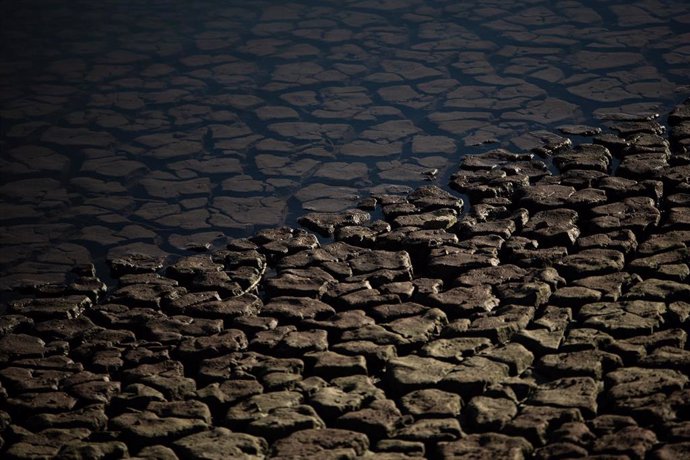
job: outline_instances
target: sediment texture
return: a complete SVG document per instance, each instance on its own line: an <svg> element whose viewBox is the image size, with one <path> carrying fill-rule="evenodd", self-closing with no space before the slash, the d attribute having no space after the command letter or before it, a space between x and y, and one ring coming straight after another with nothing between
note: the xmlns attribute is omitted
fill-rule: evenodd
<svg viewBox="0 0 690 460"><path fill-rule="evenodd" d="M171 263L136 254L111 261L120 285L108 293L91 266L77 267L73 284L40 286L27 298L12 302L0 320L0 454L4 458L371 458L565 458L580 457L652 459L684 458L690 455L690 352L687 345L690 311L690 155L690 101L669 115L669 137L657 120L621 115L614 127L618 134L605 133L578 147L560 137L539 151L560 170L556 176L534 155L497 150L464 159L450 186L473 204L467 213L461 196L430 184L406 195L377 195L361 206L381 210L383 219L373 221L366 208L335 214L313 213L303 217L301 225L331 239L321 240L309 231L285 228L261 231L251 238L232 240L226 247L179 258Z"/></svg>

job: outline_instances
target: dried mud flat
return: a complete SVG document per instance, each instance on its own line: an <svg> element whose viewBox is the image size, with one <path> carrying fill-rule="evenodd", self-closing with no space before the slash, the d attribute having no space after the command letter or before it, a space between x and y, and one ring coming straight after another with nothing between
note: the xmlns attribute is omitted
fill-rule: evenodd
<svg viewBox="0 0 690 460"><path fill-rule="evenodd" d="M690 457L690 352L686 343L690 313L690 105L687 101L665 116L688 90L690 8L682 1L461 2L405 0L190 2L157 1L123 7L120 1L34 0L3 10L0 81L0 458L507 458L673 459Z"/></svg>
<svg viewBox="0 0 690 460"><path fill-rule="evenodd" d="M617 114L612 133L597 134L591 143L576 145L554 135L538 152L561 170L557 176L531 154L495 150L464 159L449 185L473 203L468 213L460 196L430 184L405 195L379 194L344 213L307 213L300 224L330 239L321 240L309 231L284 227L260 231L251 238L230 240L226 246L164 263L161 258L131 255L113 259L110 265L120 284L107 294L92 265L76 267L71 285L40 285L31 296L12 302L0 320L1 441L3 458L377 458L526 458L677 459L690 457L690 352L687 347L690 300L690 99L670 113L668 133L654 118ZM372 221L372 209L384 218Z"/></svg>

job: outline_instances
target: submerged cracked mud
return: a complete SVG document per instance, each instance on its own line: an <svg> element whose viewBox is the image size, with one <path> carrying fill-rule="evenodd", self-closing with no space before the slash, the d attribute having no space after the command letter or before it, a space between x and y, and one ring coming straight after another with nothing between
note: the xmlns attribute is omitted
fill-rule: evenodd
<svg viewBox="0 0 690 460"><path fill-rule="evenodd" d="M104 274L105 260L136 252L167 257L282 225L297 227L299 218L311 212L342 212L374 194L409 192L429 181L444 186L463 156L467 172L453 179L460 185L489 173L506 188L526 185L521 171L532 179L558 168L570 181L594 181L610 168L621 169L640 182L666 164L654 145L659 123L644 127L624 113L667 113L687 91L689 68L687 31L690 11L684 0L582 2L451 2L416 0L323 2L262 0L245 4L233 1L159 2L125 6L116 0L84 1L35 0L3 10L0 81L0 291L37 284L69 282L73 264L94 262ZM598 133L613 115L616 129L601 136L610 153L627 147L625 136L638 132L637 153L609 158L600 148L587 147L588 155L555 152L572 142L581 143ZM475 157L497 147L522 152L535 148L546 164L523 156L521 161L499 153ZM594 193L588 190L570 197L586 206ZM512 162L513 170L486 171L486 166ZM450 212L430 222L435 228L454 218ZM575 172L578 161L588 163L587 177ZM528 196L522 206L530 210L535 197Z"/></svg>

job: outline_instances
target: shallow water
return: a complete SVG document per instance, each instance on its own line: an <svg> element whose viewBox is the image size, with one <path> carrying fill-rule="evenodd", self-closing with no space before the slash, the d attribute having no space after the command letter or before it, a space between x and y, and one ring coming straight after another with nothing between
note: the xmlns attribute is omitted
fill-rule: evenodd
<svg viewBox="0 0 690 460"><path fill-rule="evenodd" d="M240 2L216 1L88 2L29 1L3 8L0 75L0 289L43 282L60 282L75 263L103 263L106 257L129 252L174 253L284 224L295 226L297 217L307 211L338 211L355 205L362 198L381 191L403 191L425 182L429 170L437 169L434 181L443 187L462 156L499 147L523 152L541 144L544 134L568 125L602 125L606 112L665 112L690 92L690 4L685 1L495 1L469 2L403 0L351 1Z"/></svg>

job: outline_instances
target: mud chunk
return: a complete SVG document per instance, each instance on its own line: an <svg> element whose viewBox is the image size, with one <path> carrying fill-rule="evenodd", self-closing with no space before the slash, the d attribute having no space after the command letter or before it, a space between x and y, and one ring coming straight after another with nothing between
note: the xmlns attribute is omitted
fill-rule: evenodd
<svg viewBox="0 0 690 460"><path fill-rule="evenodd" d="M141 383L151 387L161 392L168 400L179 400L196 390L196 384L194 380L190 378L184 377L184 369L182 365L179 361L169 360L159 362L150 364L141 364L136 367L124 370L121 375L123 384L136 383Z"/></svg>
<svg viewBox="0 0 690 460"><path fill-rule="evenodd" d="M235 379L231 381L225 381L221 383L214 382L206 387L197 390L196 394L198 398L214 409L220 406L224 408L238 400L243 399L261 393L263 389L262 385L255 380Z"/></svg>
<svg viewBox="0 0 690 460"><path fill-rule="evenodd" d="M529 457L533 450L532 445L525 439L521 437L514 437L496 433L487 433L485 434L471 434L457 441L442 443L438 444L438 449L439 455L443 458L451 458L467 456L479 458L494 458L498 455L504 455L508 458L524 459Z"/></svg>
<svg viewBox="0 0 690 460"><path fill-rule="evenodd" d="M442 292L430 295L429 300L432 304L438 306L450 319L463 318L467 317L473 313L490 311L499 305L499 300L493 294L488 286L473 286L471 287L461 287L455 288Z"/></svg>
<svg viewBox="0 0 690 460"><path fill-rule="evenodd" d="M623 199L623 201L595 207L591 211L595 217L590 221L589 226L593 231L605 233L612 230L629 229L639 236L657 226L660 220L660 212L654 205L654 199L647 197L632 197Z"/></svg>
<svg viewBox="0 0 690 460"><path fill-rule="evenodd" d="M385 344L381 345L365 340L359 341L356 340L347 342L340 342L331 347L332 350L343 354L352 355L361 355L365 357L369 370L379 369L385 365L389 360L397 355L396 348L392 345Z"/></svg>
<svg viewBox="0 0 690 460"><path fill-rule="evenodd" d="M491 255L473 253L473 251L464 251L461 249L450 250L444 248L440 249L433 249L430 254L426 268L429 276L446 280L458 277L470 270L485 267L497 266L500 262L495 256Z"/></svg>
<svg viewBox="0 0 690 460"><path fill-rule="evenodd" d="M676 281L650 278L642 281L632 286L628 292L624 295L624 299L637 300L670 301L681 300L690 298L690 286Z"/></svg>
<svg viewBox="0 0 690 460"><path fill-rule="evenodd" d="M277 408L257 419L250 422L246 429L246 431L271 441L284 437L296 431L307 429L314 429L325 428L325 424L316 413L312 407L307 405L299 405L292 407L281 407Z"/></svg>
<svg viewBox="0 0 690 460"><path fill-rule="evenodd" d="M6 402L11 411L17 411L27 413L56 413L70 411L77 403L77 399L62 391L51 391L49 392L43 392L21 393L7 399Z"/></svg>
<svg viewBox="0 0 690 460"><path fill-rule="evenodd" d="M45 350L45 342L37 337L25 334L8 334L0 337L0 361L5 363L17 359L43 357Z"/></svg>
<svg viewBox="0 0 690 460"><path fill-rule="evenodd" d="M535 459L543 460L555 458L574 458L585 457L588 455L588 451L584 448L572 443L566 442L552 442L543 447L535 450L534 455Z"/></svg>
<svg viewBox="0 0 690 460"><path fill-rule="evenodd" d="M677 458L682 458L690 455L690 442L679 442L677 443L672 443L666 444L652 451L651 458L658 460L669 460Z"/></svg>
<svg viewBox="0 0 690 460"><path fill-rule="evenodd" d="M549 301L552 291L550 285L544 282L523 280L523 282L511 283L505 283L497 286L495 290L498 296L504 304L513 304L538 307L545 304Z"/></svg>
<svg viewBox="0 0 690 460"><path fill-rule="evenodd" d="M518 236L510 239L505 245L506 254L510 257L514 264L521 267L530 268L549 267L568 255L568 249L563 246L540 248L536 239L527 238Z"/></svg>
<svg viewBox="0 0 690 460"><path fill-rule="evenodd" d="M662 228L673 230L686 230L690 229L690 207L674 207L670 209L665 223Z"/></svg>
<svg viewBox="0 0 690 460"><path fill-rule="evenodd" d="M313 391L309 399L309 404L314 407L321 417L328 422L346 413L359 410L365 402L366 398L360 394L349 392L337 387L326 386Z"/></svg>
<svg viewBox="0 0 690 460"><path fill-rule="evenodd" d="M591 328L571 328L568 332L562 347L562 351L588 350L604 348L612 344L614 340L612 336L604 332Z"/></svg>
<svg viewBox="0 0 690 460"><path fill-rule="evenodd" d="M75 427L84 428L93 431L98 431L103 430L108 422L108 418L105 412L105 406L101 404L93 404L65 412L36 414L27 418L25 422L27 427L33 430L42 430L52 428L70 428Z"/></svg>
<svg viewBox="0 0 690 460"><path fill-rule="evenodd" d="M534 315L534 308L514 305L509 305L495 310L486 315L478 316L472 321L466 331L462 332L462 336L481 337L487 337L499 343L505 343L517 332L525 328Z"/></svg>
<svg viewBox="0 0 690 460"><path fill-rule="evenodd" d="M684 264L690 260L690 249L684 247L665 252L661 252L645 257L638 258L633 260L629 263L630 270L647 277L656 277L656 274L663 270L665 267Z"/></svg>
<svg viewBox="0 0 690 460"><path fill-rule="evenodd" d="M639 365L647 367L653 367L658 368L683 370L690 366L690 352L676 347L664 346L655 350L650 354L640 360Z"/></svg>
<svg viewBox="0 0 690 460"><path fill-rule="evenodd" d="M480 217L470 216L466 216L458 223L458 228L462 234L469 237L484 236L492 236L508 240L517 230L518 226L514 219L492 219L484 221Z"/></svg>
<svg viewBox="0 0 690 460"><path fill-rule="evenodd" d="M318 457L323 455L328 456L350 458L362 455L369 448L369 440L366 435L359 432L333 428L313 429L301 430L293 433L289 436L278 441L272 446L272 458L280 459Z"/></svg>
<svg viewBox="0 0 690 460"><path fill-rule="evenodd" d="M590 276L604 275L605 274L619 272L623 270L625 262L624 254L616 250L604 249L586 249L567 256L557 263L555 268L567 279L575 279Z"/></svg>
<svg viewBox="0 0 690 460"><path fill-rule="evenodd" d="M412 271L412 263L409 254L404 251L399 251L395 252L389 251L370 251L357 255L348 262L352 268L354 274L361 274L370 273L381 270L397 270Z"/></svg>
<svg viewBox="0 0 690 460"><path fill-rule="evenodd" d="M243 294L243 295L222 300L213 300L194 304L189 306L184 309L184 314L198 319L219 320L227 320L244 317L251 317L257 315L263 306L262 302L258 297L253 294Z"/></svg>
<svg viewBox="0 0 690 460"><path fill-rule="evenodd" d="M451 370L439 383L439 387L444 390L454 392L463 395L477 395L484 391L486 387L501 381L509 376L509 366L488 359L483 357L475 356L462 361L459 365Z"/></svg>
<svg viewBox="0 0 690 460"><path fill-rule="evenodd" d="M546 209L554 209L567 207L568 200L575 192L575 188L571 186L555 185L535 185L535 186L524 188L523 195L520 199L520 205L531 211L542 211Z"/></svg>
<svg viewBox="0 0 690 460"><path fill-rule="evenodd" d="M345 429L349 429L354 431L365 432L370 440L377 440L382 438L391 436L403 423L403 417L392 400L385 399L372 402L369 406L358 411L350 412L340 417L336 420L335 424Z"/></svg>
<svg viewBox="0 0 690 460"><path fill-rule="evenodd" d="M475 428L488 431L500 431L511 419L517 415L518 411L516 403L510 399L481 396L476 396L469 401L466 410L467 415Z"/></svg>
<svg viewBox="0 0 690 460"><path fill-rule="evenodd" d="M433 386L440 381L454 369L454 365L431 358L418 357L414 355L394 358L387 362L387 372L389 384L394 391L404 393Z"/></svg>
<svg viewBox="0 0 690 460"><path fill-rule="evenodd" d="M202 359L209 358L241 350L246 349L248 345L248 341L246 335L241 331L237 329L228 329L216 335L191 338L183 340L179 345L177 350L182 360L190 364L197 362Z"/></svg>
<svg viewBox="0 0 690 460"><path fill-rule="evenodd" d="M636 275L633 275L623 272L597 276L591 276L573 281L574 285L595 290L601 293L603 300L612 301L616 301L621 297L623 290L626 290L639 279Z"/></svg>
<svg viewBox="0 0 690 460"><path fill-rule="evenodd" d="M649 335L638 336L623 340L618 342L641 346L643 346L648 353L659 348L669 346L669 347L684 348L687 340L687 335L683 329L666 329Z"/></svg>
<svg viewBox="0 0 690 460"><path fill-rule="evenodd" d="M559 169L564 172L575 168L580 169L589 169L603 172L607 172L612 156L608 149L602 145L592 144L580 144L571 150L557 153L554 157L554 162Z"/></svg>
<svg viewBox="0 0 690 460"><path fill-rule="evenodd" d="M651 395L658 392L668 393L674 389L679 389L687 383L688 379L686 376L674 370L664 369L651 369L636 367L627 367L608 373L605 377L610 386L607 392L610 396L616 399L639 398L639 397Z"/></svg>
<svg viewBox="0 0 690 460"><path fill-rule="evenodd" d="M455 418L439 418L435 419L421 419L416 421L410 425L406 426L399 430L396 436L402 439L406 440L424 442L434 442L451 441L460 438L463 434L459 421Z"/></svg>
<svg viewBox="0 0 690 460"><path fill-rule="evenodd" d="M212 358L202 361L199 367L198 380L205 382L214 382L227 380L233 378L237 378L255 380L268 374L277 372L286 373L301 374L304 368L304 364L302 360L294 358L279 358L263 355L253 351L249 352L238 352L225 355L216 358Z"/></svg>
<svg viewBox="0 0 690 460"><path fill-rule="evenodd" d="M110 265L114 275L120 277L129 274L152 273L157 271L163 267L163 260L159 257L143 254L130 254L124 256L115 258L110 260Z"/></svg>
<svg viewBox="0 0 690 460"><path fill-rule="evenodd" d="M637 335L653 333L663 322L663 315L666 311L665 303L639 300L635 301L587 304L580 309L579 316L585 327L591 327L599 329L616 337L623 338Z"/></svg>
<svg viewBox="0 0 690 460"><path fill-rule="evenodd" d="M509 366L511 374L516 375L520 375L531 366L534 359L533 354L523 346L517 343L510 343L495 347L491 347L481 351L479 355L505 364Z"/></svg>
<svg viewBox="0 0 690 460"><path fill-rule="evenodd" d="M448 339L444 338L432 341L422 347L422 353L427 356L452 362L457 362L461 360L463 356L469 356L473 354L478 350L482 349L490 345L491 341L487 338L477 337L457 337ZM465 325L464 330L467 330Z"/></svg>
<svg viewBox="0 0 690 460"><path fill-rule="evenodd" d="M389 330L396 333L405 338L409 344L420 344L428 342L433 337L439 335L444 325L448 324L448 319L444 312L438 309L430 309L423 314L400 318L387 323L383 323L383 326Z"/></svg>
<svg viewBox="0 0 690 460"><path fill-rule="evenodd" d="M537 239L540 247L559 246L564 246L568 247L572 246L580 235L580 230L577 225L578 215L574 210L558 208L551 210L538 212L532 216L525 226L522 234L524 237Z"/></svg>
<svg viewBox="0 0 690 460"><path fill-rule="evenodd" d="M479 200L485 198L512 197L519 190L529 185L529 177L523 174L509 175L504 171L499 169L494 169L487 171L480 170L476 171L461 170L452 176L450 185L459 192L468 194L472 200Z"/></svg>
<svg viewBox="0 0 690 460"><path fill-rule="evenodd" d="M600 128L584 125L562 125L557 128L563 133L571 135L586 136L592 136L600 133L601 129Z"/></svg>
<svg viewBox="0 0 690 460"><path fill-rule="evenodd" d="M421 187L412 192L407 196L407 200L423 211L446 208L454 209L458 212L461 212L463 208L463 201L461 198L454 196L434 185Z"/></svg>
<svg viewBox="0 0 690 460"><path fill-rule="evenodd" d="M78 441L71 442L63 446L60 450L58 457L67 459L74 458L109 458L126 457L128 454L128 449L126 444L120 441L98 442L93 442Z"/></svg>
<svg viewBox="0 0 690 460"><path fill-rule="evenodd" d="M447 229L453 226L457 221L457 210L446 208L440 208L424 213L403 215L396 217L393 221L394 227L416 227L424 229Z"/></svg>
<svg viewBox="0 0 690 460"><path fill-rule="evenodd" d="M34 321L30 318L23 315L17 315L5 313L0 318L0 334L4 336L10 333L26 331L30 330L34 325Z"/></svg>
<svg viewBox="0 0 690 460"><path fill-rule="evenodd" d="M517 436L523 436L531 441L534 445L544 445L552 431L563 424L573 422L583 422L583 417L579 410L574 408L569 408L533 405L526 404L521 407L518 415L511 420L506 426L505 431Z"/></svg>
<svg viewBox="0 0 690 460"><path fill-rule="evenodd" d="M333 235L336 229L341 227L366 224L371 218L369 213L359 210L349 210L343 213L311 213L301 217L298 221L300 224L325 236L329 236Z"/></svg>
<svg viewBox="0 0 690 460"><path fill-rule="evenodd" d="M577 240L577 246L581 249L602 249L617 250L625 254L627 254L635 250L638 244L634 233L628 230L619 231L592 235L581 237Z"/></svg>
<svg viewBox="0 0 690 460"><path fill-rule="evenodd" d="M62 429L54 428L43 430L35 434L21 428L15 427L19 440L8 447L5 453L8 458L26 459L27 458L48 458L55 457L63 446L73 442L77 442L85 438L89 435L89 431L83 428L68 428Z"/></svg>
<svg viewBox="0 0 690 460"><path fill-rule="evenodd" d="M138 413L129 412L113 418L110 422L114 428L122 430L124 437L131 442L138 444L143 443L148 444L158 442L171 442L186 435L206 430L209 426L201 420L192 418L164 417L158 417L155 413L145 411Z"/></svg>
<svg viewBox="0 0 690 460"><path fill-rule="evenodd" d="M629 153L623 159L617 171L620 176L633 179L640 180L651 177L658 178L668 166L668 152L663 147L661 151L654 151L657 149L633 144L625 148ZM647 153L632 153L636 151L645 152Z"/></svg>
<svg viewBox="0 0 690 460"><path fill-rule="evenodd" d="M646 196L656 200L662 197L663 185L660 181L648 180L637 181L632 179L616 176L607 176L602 178L597 182L597 187L605 191L608 197L612 200L618 201L627 198L638 196Z"/></svg>
<svg viewBox="0 0 690 460"><path fill-rule="evenodd" d="M382 439L376 444L375 451L380 455L384 455L389 454L395 456L405 455L404 458L425 456L425 446L423 442L415 441L408 441L397 439Z"/></svg>
<svg viewBox="0 0 690 460"><path fill-rule="evenodd" d="M348 356L329 351L317 352L307 353L304 355L305 363L311 366L312 373L328 378L333 378L357 374L367 374L366 359L362 356Z"/></svg>
<svg viewBox="0 0 690 460"><path fill-rule="evenodd" d="M134 307L142 307L147 308L160 309L163 304L180 296L186 293L186 289L181 287L172 286L167 284L133 284L120 287L112 293L111 301Z"/></svg>
<svg viewBox="0 0 690 460"><path fill-rule="evenodd" d="M532 404L552 406L578 409L582 412L593 416L597 413L597 398L602 389L601 384L595 381L590 377L570 377L558 379L538 387L536 391L529 399Z"/></svg>
<svg viewBox="0 0 690 460"><path fill-rule="evenodd" d="M222 271L225 267L221 264L215 263L209 255L196 255L182 258L166 269L166 275L181 282L189 282L196 276L205 272L215 272Z"/></svg>
<svg viewBox="0 0 690 460"><path fill-rule="evenodd" d="M226 415L227 422L239 428L252 421L260 419L275 409L280 408L288 408L297 406L301 404L303 400L303 396L299 393L292 391L280 391L278 392L273 392L257 394L245 399L241 400L236 404L230 407Z"/></svg>
<svg viewBox="0 0 690 460"><path fill-rule="evenodd" d="M553 354L546 355L540 359L536 366L539 371L553 378L561 376L588 376L594 379L600 380L605 373L613 370L623 365L621 358L617 355L597 350L584 350L576 352Z"/></svg>
<svg viewBox="0 0 690 460"><path fill-rule="evenodd" d="M159 444L157 445L149 446L144 448L139 451L138 456L133 458L153 458L157 460L178 460L178 457L173 450L169 448Z"/></svg>
<svg viewBox="0 0 690 460"><path fill-rule="evenodd" d="M459 415L462 405L462 399L456 394L434 389L420 389L408 393L401 398L402 407L404 411L414 416L431 417L453 417Z"/></svg>
<svg viewBox="0 0 690 460"><path fill-rule="evenodd" d="M647 452L658 442L656 434L650 430L635 426L630 426L622 429L614 433L603 436L595 441L593 447L593 452L600 454L615 454L626 455L634 459L645 459Z"/></svg>
<svg viewBox="0 0 690 460"><path fill-rule="evenodd" d="M40 298L20 300L12 303L9 310L14 313L24 315L36 320L63 319L73 319L77 318L88 308L92 305L92 300L86 296L74 296L55 298Z"/></svg>
<svg viewBox="0 0 690 460"><path fill-rule="evenodd" d="M324 316L323 319L312 319L304 320L301 324L317 329L323 329L336 335L344 331L361 327L367 325L375 324L375 320L367 316L363 310L350 310L334 314L331 316Z"/></svg>
<svg viewBox="0 0 690 460"><path fill-rule="evenodd" d="M326 351L328 347L327 332L322 330L317 330L297 331L294 327L280 326L274 330L259 332L251 342L251 346L259 350L265 350L284 357L300 356L307 352L313 352Z"/></svg>
<svg viewBox="0 0 690 460"><path fill-rule="evenodd" d="M174 442L174 445L180 449L185 456L192 457L218 458L247 456L260 457L266 455L268 449L268 445L264 439L241 433L234 433L225 428L219 427L211 430L184 437Z"/></svg>
<svg viewBox="0 0 690 460"><path fill-rule="evenodd" d="M273 316L281 320L289 323L296 322L300 322L307 319L324 320L335 314L335 310L329 305L318 300L304 297L292 297L284 296L282 297L275 297L269 302L263 306L261 310L262 314Z"/></svg>
<svg viewBox="0 0 690 460"><path fill-rule="evenodd" d="M602 292L582 286L568 286L556 290L549 299L550 303L559 306L566 307L570 306L576 308L588 303L594 303L602 299Z"/></svg>
<svg viewBox="0 0 690 460"><path fill-rule="evenodd" d="M265 288L271 297L294 296L321 297L327 289L329 284L337 280L326 271L316 267L312 267L304 269L289 269L281 272L278 277L266 279Z"/></svg>
<svg viewBox="0 0 690 460"><path fill-rule="evenodd" d="M544 329L525 329L516 333L513 340L524 345L526 347L536 355L542 355L558 351L561 344L564 338L564 331L558 329L554 330Z"/></svg>

